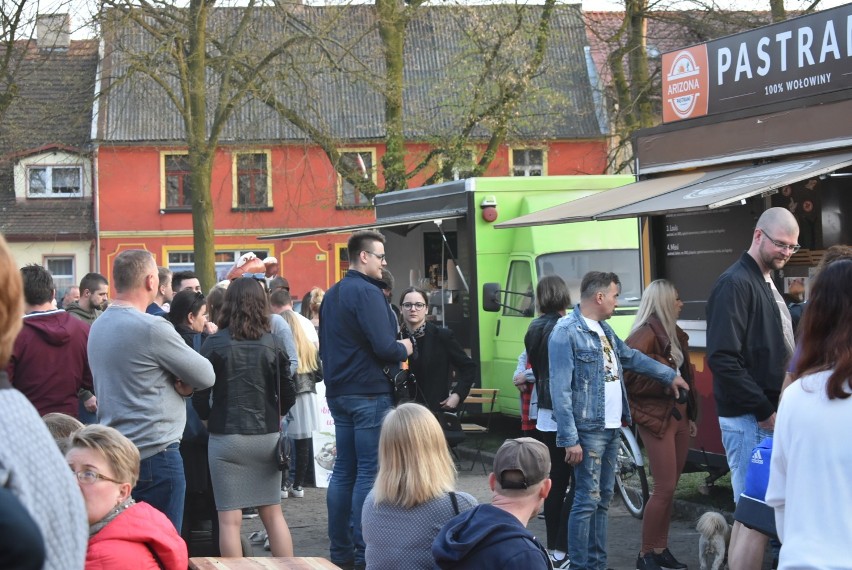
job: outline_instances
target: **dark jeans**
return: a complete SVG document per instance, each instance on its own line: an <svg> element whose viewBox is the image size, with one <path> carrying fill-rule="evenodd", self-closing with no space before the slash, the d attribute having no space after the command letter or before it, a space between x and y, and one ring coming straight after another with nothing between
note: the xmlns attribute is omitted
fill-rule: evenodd
<svg viewBox="0 0 852 570"><path fill-rule="evenodd" d="M565 449L556 446L556 432L547 432L537 431L538 439L546 444L550 453L551 463L550 478L552 482L552 488L544 503L544 511L547 539L547 548L551 550L560 550L567 553L568 521L574 498L574 486L568 489L573 473L573 468L565 460Z"/></svg>
<svg viewBox="0 0 852 570"><path fill-rule="evenodd" d="M146 502L166 515L180 534L182 524L186 485L183 463L179 450L179 443L173 443L164 450L141 461L139 479L132 492L133 500Z"/></svg>
<svg viewBox="0 0 852 570"><path fill-rule="evenodd" d="M381 423L392 406L392 397L388 394L367 396L347 395L327 398L328 407L335 423L336 445L336 457L327 494L328 528L330 543L330 560L336 564L365 565L365 546L361 529L361 516L364 500L372 487L378 468L378 446Z"/></svg>

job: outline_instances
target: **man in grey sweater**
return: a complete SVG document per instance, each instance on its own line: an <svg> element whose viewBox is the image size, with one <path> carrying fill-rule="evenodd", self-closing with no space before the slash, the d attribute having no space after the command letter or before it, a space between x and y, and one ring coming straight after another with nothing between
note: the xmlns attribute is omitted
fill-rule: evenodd
<svg viewBox="0 0 852 570"><path fill-rule="evenodd" d="M134 500L145 501L166 514L180 533L184 501L185 479L179 444L186 422L185 398L194 390L212 387L215 377L211 363L188 346L168 321L144 312L156 295L159 284L158 269L150 253L142 250L126 250L115 258L113 268L113 284L116 290L115 300L91 328L88 345L88 357L99 402L98 415L99 423L113 427L130 439L139 449L141 457L140 478L132 493Z"/></svg>

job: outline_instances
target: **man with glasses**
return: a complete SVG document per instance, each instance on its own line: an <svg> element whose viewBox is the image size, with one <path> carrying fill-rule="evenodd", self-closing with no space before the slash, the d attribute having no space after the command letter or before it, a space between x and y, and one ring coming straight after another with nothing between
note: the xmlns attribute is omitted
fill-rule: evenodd
<svg viewBox="0 0 852 570"><path fill-rule="evenodd" d="M785 368L794 348L792 320L784 300L772 281L771 271L782 269L793 254L801 248L798 244L799 228L794 216L786 209L777 207L766 210L758 219L750 248L716 280L707 304L707 360L713 375L714 392L723 442L732 476L734 502L738 501L745 485L745 477L752 450L763 438L772 434Z"/></svg>
<svg viewBox="0 0 852 570"><path fill-rule="evenodd" d="M328 521L331 562L342 568L363 568L365 564L365 545L361 531L361 514L364 501L373 484L378 464L378 443L381 424L385 414L393 406L390 380L413 350L410 339L397 340L397 320L381 291L387 286L382 280L382 270L385 265L384 236L375 231L358 231L348 239L349 269L344 278L326 292L320 310L320 347L328 407L335 423L336 457L327 495Z"/></svg>

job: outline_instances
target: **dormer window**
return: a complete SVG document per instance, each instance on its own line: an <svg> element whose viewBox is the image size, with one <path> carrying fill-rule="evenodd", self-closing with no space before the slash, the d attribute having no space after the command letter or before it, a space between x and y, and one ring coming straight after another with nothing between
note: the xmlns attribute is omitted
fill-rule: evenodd
<svg viewBox="0 0 852 570"><path fill-rule="evenodd" d="M26 168L27 182L27 197L32 198L55 198L82 197L82 168L73 166L30 166Z"/></svg>

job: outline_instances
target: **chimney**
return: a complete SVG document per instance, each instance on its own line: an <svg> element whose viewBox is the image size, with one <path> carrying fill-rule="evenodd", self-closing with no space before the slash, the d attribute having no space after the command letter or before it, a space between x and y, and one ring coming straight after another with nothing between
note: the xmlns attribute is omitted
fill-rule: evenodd
<svg viewBox="0 0 852 570"><path fill-rule="evenodd" d="M36 28L37 36L37 45L40 50L67 50L70 44L70 18L69 14L38 14Z"/></svg>

